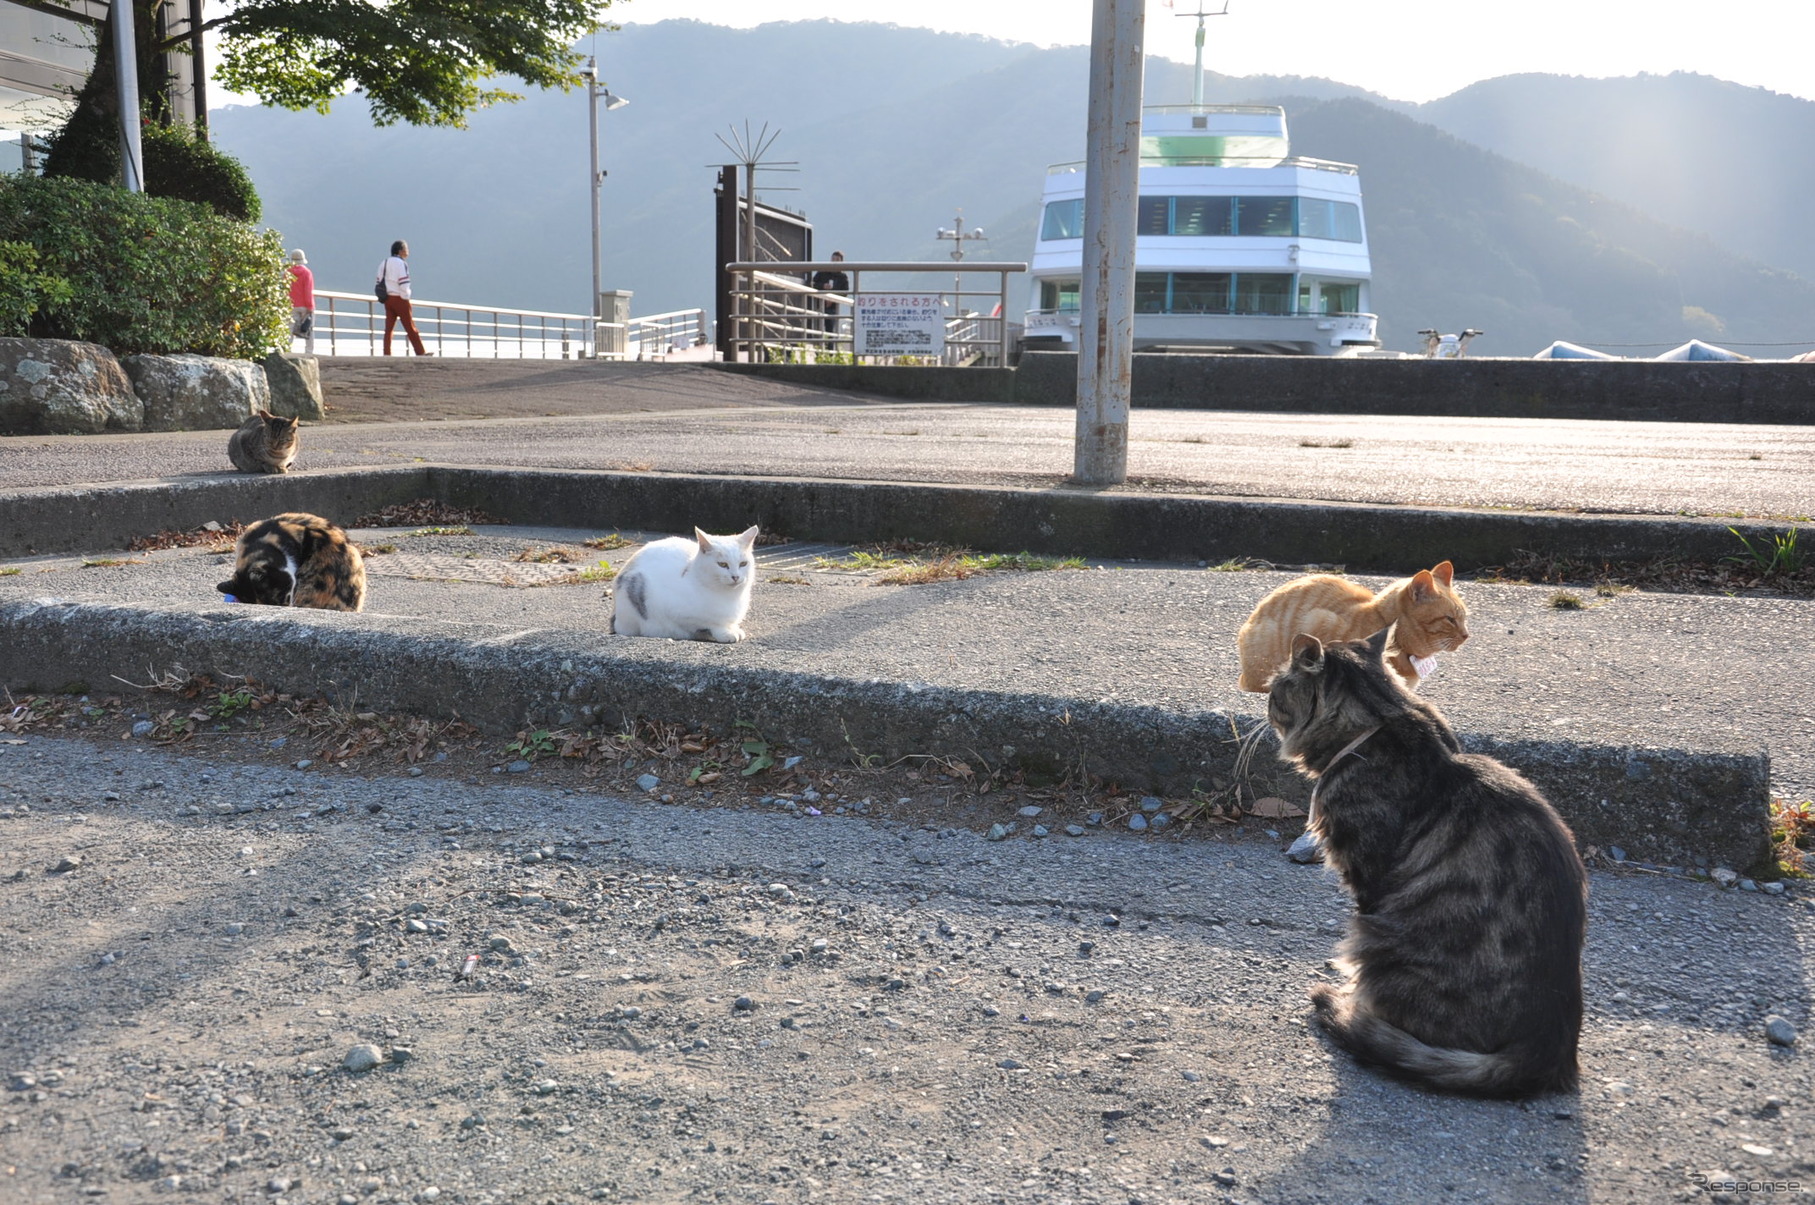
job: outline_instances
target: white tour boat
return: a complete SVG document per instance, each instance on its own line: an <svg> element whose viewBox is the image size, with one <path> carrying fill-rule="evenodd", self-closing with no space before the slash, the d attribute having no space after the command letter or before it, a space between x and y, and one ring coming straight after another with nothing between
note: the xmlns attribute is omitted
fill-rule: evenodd
<svg viewBox="0 0 1815 1205"><path fill-rule="evenodd" d="M1355 354L1378 347L1375 316L1369 312L1370 265L1358 172L1353 165L1290 156L1285 113L1278 107L1190 104L1147 108L1142 123L1136 262L1134 340L1135 350L1186 349L1272 354ZM1077 350L1085 186L1083 163L1049 167L1038 236L1030 268L1032 292L1024 335L1026 350Z"/></svg>

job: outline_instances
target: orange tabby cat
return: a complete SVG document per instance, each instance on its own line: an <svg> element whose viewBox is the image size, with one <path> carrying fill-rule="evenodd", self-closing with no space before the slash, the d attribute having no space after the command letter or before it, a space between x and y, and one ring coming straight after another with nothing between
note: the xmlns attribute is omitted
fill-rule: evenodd
<svg viewBox="0 0 1815 1205"><path fill-rule="evenodd" d="M1386 652L1388 665L1413 688L1434 670L1436 654L1458 648L1468 639L1466 606L1453 587L1453 565L1447 560L1431 569L1393 583L1376 594L1344 578L1327 574L1303 577L1279 587L1260 602L1238 633L1241 690L1264 694L1272 677L1290 661L1292 640L1299 634L1310 634L1324 642L1362 640L1391 625L1393 629Z"/></svg>

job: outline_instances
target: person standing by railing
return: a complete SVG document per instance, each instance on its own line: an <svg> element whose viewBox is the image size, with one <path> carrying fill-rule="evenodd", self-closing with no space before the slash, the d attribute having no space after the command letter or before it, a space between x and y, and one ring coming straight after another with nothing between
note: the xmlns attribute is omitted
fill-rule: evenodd
<svg viewBox="0 0 1815 1205"><path fill-rule="evenodd" d="M385 319L383 355L392 355L392 339L394 327L401 322L408 341L418 356L429 356L413 320L409 271L407 263L409 249L405 240L396 240L391 247L391 255L380 264L375 288L384 305Z"/></svg>
<svg viewBox="0 0 1815 1205"><path fill-rule="evenodd" d="M811 274L808 282L810 287L823 293L847 294L850 289L850 277L840 269L821 270ZM828 335L836 335L839 303L828 296L817 299L826 316L822 321L822 330ZM842 251L836 250L831 253L831 262L842 263L845 257Z"/></svg>
<svg viewBox="0 0 1815 1205"><path fill-rule="evenodd" d="M294 248L289 254L289 263L285 268L290 278L289 289L292 306L291 335L304 340L304 354L314 355L314 291L312 271L308 267L305 252Z"/></svg>

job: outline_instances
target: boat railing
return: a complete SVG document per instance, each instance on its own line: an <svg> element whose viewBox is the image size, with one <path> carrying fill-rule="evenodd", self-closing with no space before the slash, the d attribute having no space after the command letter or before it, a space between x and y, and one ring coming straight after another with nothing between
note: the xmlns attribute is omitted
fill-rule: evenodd
<svg viewBox="0 0 1815 1205"><path fill-rule="evenodd" d="M529 358L654 360L674 357L684 348L689 359L708 343L704 309L683 310L631 319L624 323L600 322L596 339L593 316L421 299L411 299L412 316L425 345L434 355L457 358L525 359ZM374 356L382 353L385 318L384 306L371 295L316 289L315 338L317 351L332 356ZM394 332L394 340L403 340L402 330Z"/></svg>
<svg viewBox="0 0 1815 1205"><path fill-rule="evenodd" d="M1377 316L1367 312L1295 310L1284 312L1232 308L1218 309L1154 311L1136 311L1135 317L1200 316L1220 317L1225 316L1260 318L1323 319L1346 319L1357 318L1377 321ZM1024 312L1031 317L1077 316L1081 312L1077 307L1049 309L1030 309Z"/></svg>
<svg viewBox="0 0 1815 1205"><path fill-rule="evenodd" d="M725 266L732 279L730 310L720 331L728 346L727 358L750 362L818 362L892 364L935 362L947 366L1006 366L1010 345L1008 277L1026 270L1026 263L885 261L836 261L790 262L734 262ZM943 327L936 354L858 354L856 323L861 300L882 293L936 300ZM820 290L805 281L820 272L841 272L851 281L849 291ZM949 288L900 279L931 274L949 278Z"/></svg>
<svg viewBox="0 0 1815 1205"><path fill-rule="evenodd" d="M1152 113L1201 115L1220 114L1283 115L1284 110L1279 106L1246 104L1188 104L1177 104L1144 106L1143 112Z"/></svg>
<svg viewBox="0 0 1815 1205"><path fill-rule="evenodd" d="M1140 163L1141 167L1220 167L1265 168L1282 167L1331 172L1346 175L1358 175L1358 166L1301 156L1282 157L1268 156L1249 157L1235 156L1142 156ZM1086 169L1085 160L1049 165L1047 175L1080 174Z"/></svg>

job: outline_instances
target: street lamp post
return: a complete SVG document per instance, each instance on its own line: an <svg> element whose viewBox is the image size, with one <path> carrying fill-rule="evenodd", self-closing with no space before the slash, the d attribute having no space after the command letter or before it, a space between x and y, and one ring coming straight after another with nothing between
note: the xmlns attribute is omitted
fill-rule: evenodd
<svg viewBox="0 0 1815 1205"><path fill-rule="evenodd" d="M600 328L603 323L600 206L600 187L604 174L599 167L598 102L603 97L608 112L630 103L626 98L613 94L597 80L596 58L589 58L582 75L586 78L589 107L591 242L591 296L590 311L592 315L594 357L597 358L600 341Z"/></svg>
<svg viewBox="0 0 1815 1205"><path fill-rule="evenodd" d="M936 239L953 241L953 249L949 256L955 261L961 261L965 258L964 243L970 240L979 240L987 237L980 226L966 231L960 208L950 229L941 228L936 231ZM954 276L954 317L962 317L962 276Z"/></svg>

